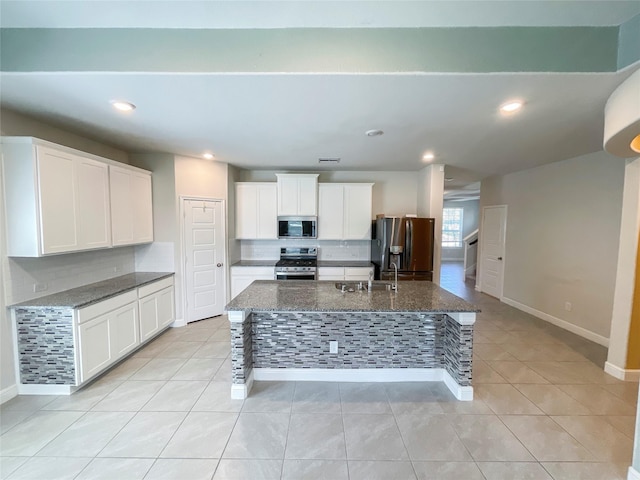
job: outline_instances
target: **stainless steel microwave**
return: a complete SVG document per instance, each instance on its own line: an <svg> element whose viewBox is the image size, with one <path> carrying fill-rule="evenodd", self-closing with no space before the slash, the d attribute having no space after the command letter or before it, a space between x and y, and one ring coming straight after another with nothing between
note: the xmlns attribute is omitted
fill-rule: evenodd
<svg viewBox="0 0 640 480"><path fill-rule="evenodd" d="M293 238L298 239L306 238L313 239L317 238L317 217L313 216L296 217L292 216L280 216L278 219L278 238L283 239Z"/></svg>

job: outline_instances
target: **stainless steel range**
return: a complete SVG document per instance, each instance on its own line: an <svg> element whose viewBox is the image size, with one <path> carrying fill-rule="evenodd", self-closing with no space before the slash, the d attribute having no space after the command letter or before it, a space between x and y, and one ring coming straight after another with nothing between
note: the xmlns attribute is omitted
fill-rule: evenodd
<svg viewBox="0 0 640 480"><path fill-rule="evenodd" d="M316 280L317 266L317 248L313 247L307 248L291 247L281 248L280 260L276 263L275 270L276 280Z"/></svg>

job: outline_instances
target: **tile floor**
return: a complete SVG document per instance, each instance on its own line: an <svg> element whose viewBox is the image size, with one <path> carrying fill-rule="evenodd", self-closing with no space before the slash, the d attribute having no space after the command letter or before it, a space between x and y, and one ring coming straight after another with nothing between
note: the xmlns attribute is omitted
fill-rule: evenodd
<svg viewBox="0 0 640 480"><path fill-rule="evenodd" d="M443 277L443 285L481 306L475 338L474 380L476 399L472 402L457 402L442 384L389 383L385 384L331 383L257 383L246 402L230 400L229 334L226 317L218 317L168 331L90 385L71 396L20 396L1 406L0 477L10 479L178 479L182 480L213 479L445 480L506 479L606 480L625 479L632 453L638 385L618 381L602 372L605 349L475 292L472 285Z"/></svg>

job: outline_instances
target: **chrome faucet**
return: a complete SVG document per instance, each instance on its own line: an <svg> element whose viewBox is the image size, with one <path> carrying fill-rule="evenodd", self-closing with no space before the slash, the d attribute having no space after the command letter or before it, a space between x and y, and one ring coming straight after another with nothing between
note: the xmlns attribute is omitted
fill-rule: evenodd
<svg viewBox="0 0 640 480"><path fill-rule="evenodd" d="M394 283L391 286L392 290L397 291L398 289L398 267L396 263L395 262L390 264L393 265L395 272L395 279Z"/></svg>

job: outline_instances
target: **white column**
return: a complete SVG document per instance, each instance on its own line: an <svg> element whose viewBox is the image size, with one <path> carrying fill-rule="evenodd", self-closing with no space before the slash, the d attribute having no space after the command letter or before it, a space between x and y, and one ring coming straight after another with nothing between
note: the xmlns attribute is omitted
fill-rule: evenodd
<svg viewBox="0 0 640 480"><path fill-rule="evenodd" d="M438 164L434 164L426 167L419 172L417 211L419 217L435 218L434 251L434 261L433 282L439 285L440 277L441 255L442 231L442 218L444 195L444 165Z"/></svg>

